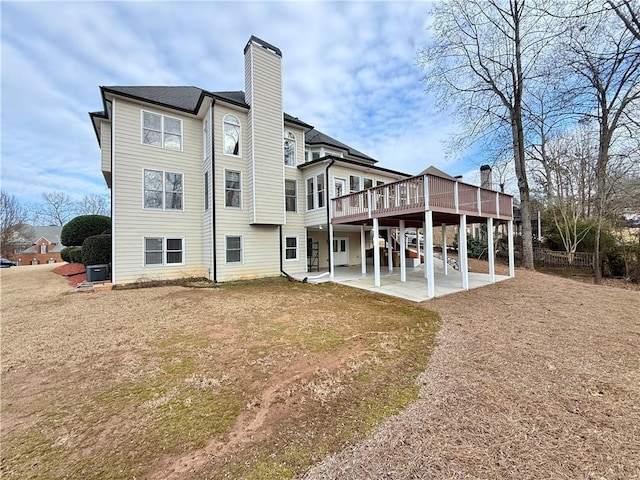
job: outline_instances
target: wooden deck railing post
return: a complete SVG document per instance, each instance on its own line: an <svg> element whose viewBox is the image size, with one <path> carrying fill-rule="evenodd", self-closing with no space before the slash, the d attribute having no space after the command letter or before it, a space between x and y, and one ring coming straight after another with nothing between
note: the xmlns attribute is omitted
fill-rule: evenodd
<svg viewBox="0 0 640 480"><path fill-rule="evenodd" d="M423 175L423 185L424 193L425 211L430 209L429 200L429 179L428 175Z"/></svg>
<svg viewBox="0 0 640 480"><path fill-rule="evenodd" d="M481 207L482 201L481 188L477 188L476 192L477 204L478 215L482 215L482 211Z"/></svg>
<svg viewBox="0 0 640 480"><path fill-rule="evenodd" d="M454 185L454 195L455 211L458 215L459 211L459 197L458 186L458 182L456 181Z"/></svg>

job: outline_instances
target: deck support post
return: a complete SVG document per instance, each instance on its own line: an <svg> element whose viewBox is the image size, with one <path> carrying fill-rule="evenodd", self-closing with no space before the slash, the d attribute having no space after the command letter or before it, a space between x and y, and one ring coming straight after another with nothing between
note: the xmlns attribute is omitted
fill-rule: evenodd
<svg viewBox="0 0 640 480"><path fill-rule="evenodd" d="M374 271L374 286L379 287L380 285L380 259L379 236L379 227L378 218L374 217L373 220L373 229L372 231L374 247L373 245Z"/></svg>
<svg viewBox="0 0 640 480"><path fill-rule="evenodd" d="M446 277L448 274L448 270L447 247L447 241L446 228L446 224L442 224L441 226L442 238L442 252L443 272Z"/></svg>
<svg viewBox="0 0 640 480"><path fill-rule="evenodd" d="M426 227L426 222L423 222L423 228L422 226L424 243L423 248L423 254L425 259L424 264L424 278L428 280L427 258L428 258L427 254L426 245L426 236L427 232ZM425 210L425 220L427 215ZM418 236L417 241L419 244L419 238Z"/></svg>
<svg viewBox="0 0 640 480"><path fill-rule="evenodd" d="M366 277L366 235L364 225L361 225L360 230L361 257L361 272L364 278L365 275Z"/></svg>
<svg viewBox="0 0 640 480"><path fill-rule="evenodd" d="M417 256L419 260L419 264L421 264L422 263L421 258L421 251L419 237L419 228L415 228L416 238Z"/></svg>
<svg viewBox="0 0 640 480"><path fill-rule="evenodd" d="M430 209L425 212L425 222L426 228L424 232L425 262L425 269L427 272L427 293L429 298L433 298L435 295L435 285L434 262L433 239L433 213Z"/></svg>
<svg viewBox="0 0 640 480"><path fill-rule="evenodd" d="M460 215L460 220L458 236L458 263L462 278L462 286L463 290L469 290L469 278L467 252L467 231L466 214Z"/></svg>
<svg viewBox="0 0 640 480"><path fill-rule="evenodd" d="M508 220L508 246L509 254L508 252L509 258L509 276L514 278L515 274L514 249L513 225L513 220Z"/></svg>
<svg viewBox="0 0 640 480"><path fill-rule="evenodd" d="M392 230L389 226L389 228L387 228L387 252L388 266L388 270L390 273L393 272L393 260L392 255L393 251L392 238Z"/></svg>
<svg viewBox="0 0 640 480"><path fill-rule="evenodd" d="M493 222L493 218L487 218L487 242L488 252L489 274L489 280L491 283L495 283L495 258L494 241Z"/></svg>
<svg viewBox="0 0 640 480"><path fill-rule="evenodd" d="M406 246L405 225L405 221L400 219L399 223L400 233L399 231L400 255L400 282L406 282Z"/></svg>
<svg viewBox="0 0 640 480"><path fill-rule="evenodd" d="M330 278L333 279L334 277L334 256L333 237L334 235L333 226L330 221L328 226L329 244L329 266Z"/></svg>

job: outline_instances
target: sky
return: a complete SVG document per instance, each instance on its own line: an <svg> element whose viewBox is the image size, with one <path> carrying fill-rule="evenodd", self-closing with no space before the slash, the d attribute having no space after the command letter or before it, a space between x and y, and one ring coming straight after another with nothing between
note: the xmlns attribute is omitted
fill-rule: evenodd
<svg viewBox="0 0 640 480"><path fill-rule="evenodd" d="M244 90L243 49L252 34L281 49L284 111L378 160L381 167L416 175L431 164L453 175L463 174L466 181L477 181L478 164L446 155L445 143L457 127L449 114L441 113L425 89L417 59L419 50L428 42L429 2L108 2L1 2L1 27L1 138L1 188L24 202L36 202L43 192L64 191L77 200L88 194L109 194L100 170L100 150L87 112L102 110L99 86L148 85L190 85L213 91Z"/></svg>

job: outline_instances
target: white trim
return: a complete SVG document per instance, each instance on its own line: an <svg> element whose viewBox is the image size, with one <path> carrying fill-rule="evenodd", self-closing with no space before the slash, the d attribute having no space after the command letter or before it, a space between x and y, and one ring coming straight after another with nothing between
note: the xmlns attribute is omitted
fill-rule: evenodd
<svg viewBox="0 0 640 480"><path fill-rule="evenodd" d="M140 121L140 137L141 145L149 146L171 151L184 151L184 136L183 119L162 113L158 113L155 111L141 108ZM155 145L144 142L144 136L143 132L145 128L144 125L144 112L154 115L157 115L161 117L160 137L161 145ZM169 118L180 122L180 148L176 149L164 146L164 142L165 130L164 126L165 118ZM175 135L174 133L169 135Z"/></svg>
<svg viewBox="0 0 640 480"><path fill-rule="evenodd" d="M242 170L239 169L223 168L222 190L223 194L223 205L224 209L232 210L236 210L238 211L243 210L243 195ZM238 207L232 206L228 206L226 203L227 198L226 197L226 176L227 172L235 172L240 174L240 206Z"/></svg>
<svg viewBox="0 0 640 480"><path fill-rule="evenodd" d="M283 253L285 262L295 262L299 261L300 257L299 252L299 237L296 235L292 236L285 236L284 249ZM286 253L289 247L287 247L286 240L289 238L295 238L296 242L296 248L295 246L296 253L296 257L291 259L287 259L286 257Z"/></svg>
<svg viewBox="0 0 640 480"><path fill-rule="evenodd" d="M251 206L253 221L253 223L257 223L256 195L255 166L255 150L254 146L255 142L255 123L253 103L255 102L254 87L254 58L253 54L254 50L253 48L249 48L249 53L250 73L249 77L250 87L249 89L251 93L251 103L247 118L251 126L251 141L250 148L251 156L250 160L252 181L251 182L252 193L251 200Z"/></svg>
<svg viewBox="0 0 640 480"><path fill-rule="evenodd" d="M228 113L223 116L222 121L222 155L233 158L242 158L242 123L239 117L232 113ZM239 130L238 135L238 155L226 153L225 136L225 120L227 117L231 117L235 118L238 122L238 126Z"/></svg>
<svg viewBox="0 0 640 480"><path fill-rule="evenodd" d="M424 247L425 249L425 268L427 271L427 294L429 298L433 298L435 295L435 278L433 234L433 211L428 209L425 213Z"/></svg>
<svg viewBox="0 0 640 480"><path fill-rule="evenodd" d="M177 172L160 169L142 167L142 209L148 211L177 212L185 212L185 189L185 176L183 172ZM145 170L159 172L162 172L162 184L163 188L162 193L162 207L149 207L145 206ZM165 182L167 173L178 175L181 175L182 179L182 200L180 209L170 208L166 208L166 186Z"/></svg>
<svg viewBox="0 0 640 480"><path fill-rule="evenodd" d="M184 236L148 235L142 235L142 250L143 254L142 259L142 264L143 268L156 268L169 267L182 266L186 265L186 241ZM158 238L162 239L162 263L154 264L146 264L146 239L153 239ZM166 261L167 249L167 240L181 240L182 261L178 263L170 263Z"/></svg>
<svg viewBox="0 0 640 480"><path fill-rule="evenodd" d="M491 283L495 283L495 254L494 249L493 220L492 216L487 219L487 236L488 252L489 274L489 279Z"/></svg>
<svg viewBox="0 0 640 480"><path fill-rule="evenodd" d="M231 265L229 266L238 265L244 265L244 240L242 234L224 234L224 247L223 251L224 253L224 261L225 265ZM227 237L240 237L240 262L227 262Z"/></svg>
<svg viewBox="0 0 640 480"><path fill-rule="evenodd" d="M115 127L116 123L115 119L116 107L116 98L113 96L111 103L111 175L112 173L111 182L111 206L112 228L112 244L111 279L111 283L116 284L116 211L115 182L116 178L115 171Z"/></svg>

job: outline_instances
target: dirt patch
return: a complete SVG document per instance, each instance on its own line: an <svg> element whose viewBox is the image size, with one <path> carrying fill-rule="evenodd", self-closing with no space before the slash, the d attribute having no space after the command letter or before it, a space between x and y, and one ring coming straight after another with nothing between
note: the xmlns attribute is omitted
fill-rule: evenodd
<svg viewBox="0 0 640 480"><path fill-rule="evenodd" d="M293 477L320 459L363 436L384 418L405 408L418 394L417 376L423 371L434 346L437 316L407 302L331 284L311 285L274 279L203 289L168 286L82 295L71 293L62 276L53 275L50 268L27 267L0 272L2 328L2 451L1 474L11 478L220 478L249 479Z"/></svg>
<svg viewBox="0 0 640 480"><path fill-rule="evenodd" d="M640 395L640 296L637 292L589 284L534 272L518 270L515 279L484 288L436 299L424 305L440 313L444 324L438 336L439 345L423 377L420 399L401 414L390 420L369 439L322 462L303 478L309 479L517 478L524 479L557 478L640 479L640 411L637 406Z"/></svg>

